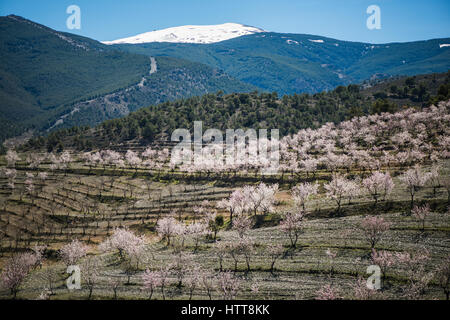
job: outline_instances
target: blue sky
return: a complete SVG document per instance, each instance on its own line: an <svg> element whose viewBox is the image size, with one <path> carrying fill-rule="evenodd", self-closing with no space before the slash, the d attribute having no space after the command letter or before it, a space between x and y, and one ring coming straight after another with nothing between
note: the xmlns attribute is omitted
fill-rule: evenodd
<svg viewBox="0 0 450 320"><path fill-rule="evenodd" d="M359 41L372 43L401 42L446 37L450 37L450 0L444 0L375 0L220 0L98 0L0 0L0 15L16 14L58 30L70 32L100 40L112 40L130 36L140 33L175 26L190 24L216 24L228 22L235 22L259 27L269 31L291 33L302 33L326 36L343 40ZM68 30L66 26L67 13L66 8L73 3L81 8L81 30ZM374 4L381 8L381 30L370 30L366 28L367 7Z"/></svg>

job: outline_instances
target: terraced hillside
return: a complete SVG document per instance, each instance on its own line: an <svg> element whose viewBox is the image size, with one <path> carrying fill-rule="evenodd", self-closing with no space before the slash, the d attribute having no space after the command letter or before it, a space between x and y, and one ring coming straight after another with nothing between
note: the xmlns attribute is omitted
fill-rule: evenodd
<svg viewBox="0 0 450 320"><path fill-rule="evenodd" d="M118 145L85 153L65 151L61 153L31 152L20 154L11 150L2 160L0 220L2 284L1 298L10 298L16 294L18 298L73 299L126 299L249 299L370 299L445 299L444 288L448 288L448 257L450 253L449 197L450 190L449 102L444 102L421 111L409 109L396 113L355 118L337 125L327 124L315 130L306 129L281 140L280 171L274 175L262 175L259 165L240 164L233 167L221 166L207 158L196 165L171 165L169 146ZM83 290L67 291L65 270L68 263L81 264ZM369 265L379 265L382 271L382 289L370 291L366 286ZM16 287L5 287L5 270L14 270L21 260L26 270Z"/></svg>

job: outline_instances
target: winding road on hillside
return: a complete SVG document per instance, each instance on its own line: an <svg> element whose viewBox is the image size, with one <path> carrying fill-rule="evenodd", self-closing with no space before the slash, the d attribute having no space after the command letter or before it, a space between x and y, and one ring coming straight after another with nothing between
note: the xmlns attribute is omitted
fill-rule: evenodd
<svg viewBox="0 0 450 320"><path fill-rule="evenodd" d="M157 71L157 66L156 59L154 57L150 57L151 63L150 75L151 74L156 73Z"/></svg>
<svg viewBox="0 0 450 320"><path fill-rule="evenodd" d="M68 113L61 116L51 127L47 129L47 132L64 123L64 119L71 115L72 115L77 112L80 111L80 108L76 107ZM150 68L149 75L151 75L157 72L157 63L155 58L154 57L150 57L150 61L151 63ZM146 79L145 75L140 82L138 84L139 87L143 87ZM115 94L113 93L97 99L101 99L105 97L108 97ZM88 103L93 101L96 99L93 99L89 100L84 102L84 103ZM124 90L126 90L126 91L130 90L130 88Z"/></svg>

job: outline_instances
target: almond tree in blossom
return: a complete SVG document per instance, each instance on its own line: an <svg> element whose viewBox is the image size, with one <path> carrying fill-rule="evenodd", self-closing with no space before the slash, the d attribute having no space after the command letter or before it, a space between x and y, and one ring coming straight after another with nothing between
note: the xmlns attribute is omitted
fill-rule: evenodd
<svg viewBox="0 0 450 320"><path fill-rule="evenodd" d="M71 154L67 151L66 151L62 153L59 159L60 166L64 169L64 174L67 175L67 169L69 169L70 164L73 160Z"/></svg>
<svg viewBox="0 0 450 320"><path fill-rule="evenodd" d="M89 172L87 173L90 173L93 167L94 167L98 164L102 163L103 161L101 154L98 152L93 153L91 152L87 152L89 153L84 153L82 157L84 159L85 163L89 168Z"/></svg>
<svg viewBox="0 0 450 320"><path fill-rule="evenodd" d="M419 188L424 186L428 180L430 176L429 174L424 172L418 165L413 168L408 170L399 178L406 186L411 198L410 213L414 206L414 198L416 193Z"/></svg>
<svg viewBox="0 0 450 320"><path fill-rule="evenodd" d="M205 214L207 214L209 203L209 201L205 200L201 202L199 206L194 206L193 211L193 221L196 222L199 216L200 217L204 217ZM172 192L172 190L173 189L169 188L169 192ZM172 198L172 193L171 196Z"/></svg>
<svg viewBox="0 0 450 320"><path fill-rule="evenodd" d="M384 199L390 194L394 186L392 179L389 173L384 173L377 171L370 176L364 179L362 182L363 187L365 188L375 201L375 206L377 203L379 198L381 197Z"/></svg>
<svg viewBox="0 0 450 320"><path fill-rule="evenodd" d="M372 289L367 288L367 281L364 277L358 276L356 283L352 286L354 291L354 295L355 299L360 300L367 300L376 299L377 291Z"/></svg>
<svg viewBox="0 0 450 320"><path fill-rule="evenodd" d="M173 257L173 262L170 264L169 269L175 273L178 282L177 285L178 288L181 288L183 284L183 279L185 278L186 272L193 264L193 258L191 254L187 254L182 251L183 250L177 249Z"/></svg>
<svg viewBox="0 0 450 320"><path fill-rule="evenodd" d="M278 190L278 186L277 184L269 186L261 182L257 187L251 186L246 186L242 189L242 193L243 193L249 208L255 215L259 212L267 213L273 211L273 206L275 202L275 195Z"/></svg>
<svg viewBox="0 0 450 320"><path fill-rule="evenodd" d="M122 155L119 153L115 151L109 150L105 150L100 153L102 158L102 162L104 165L108 165L113 167L114 169L113 174L114 174L117 167L121 167L123 163Z"/></svg>
<svg viewBox="0 0 450 320"><path fill-rule="evenodd" d="M100 273L99 271L100 265L97 257L89 257L81 264L80 269L80 271L82 275L82 278L86 285L88 289L89 294L88 297L89 301L91 299L93 290L95 286L98 282L98 280Z"/></svg>
<svg viewBox="0 0 450 320"><path fill-rule="evenodd" d="M59 170L61 167L61 162L60 158L56 157L53 153L51 154L50 154L48 159L51 163L50 166L50 170L51 170L53 174L55 170Z"/></svg>
<svg viewBox="0 0 450 320"><path fill-rule="evenodd" d="M316 182L314 183L302 183L293 187L292 192L292 196L295 204L302 207L303 211L305 211L305 204L308 199L312 196L317 194L318 192L318 183Z"/></svg>
<svg viewBox="0 0 450 320"><path fill-rule="evenodd" d="M226 249L229 256L233 259L234 263L234 272L237 272L238 265L239 259L241 252L241 248L240 241L234 241L226 244Z"/></svg>
<svg viewBox="0 0 450 320"><path fill-rule="evenodd" d="M139 166L142 162L142 160L138 155L138 154L131 150L128 150L125 156L125 159L128 164L137 171Z"/></svg>
<svg viewBox="0 0 450 320"><path fill-rule="evenodd" d="M220 201L217 203L217 207L221 209L225 209L229 210L230 214L230 226L233 226L233 218L235 214L240 214L246 211L248 204L245 196L242 191L242 189L238 189L233 192L228 199L224 199Z"/></svg>
<svg viewBox="0 0 450 320"><path fill-rule="evenodd" d="M20 253L14 255L7 260L0 275L0 280L3 287L10 290L11 294L13 295L13 299L15 299L20 286L31 270L35 262L34 256L29 253Z"/></svg>
<svg viewBox="0 0 450 320"><path fill-rule="evenodd" d="M252 228L253 224L251 218L244 214L239 214L235 219L233 226L233 230L235 230L240 238L243 238L246 233Z"/></svg>
<svg viewBox="0 0 450 320"><path fill-rule="evenodd" d="M254 247L255 245L253 241L248 237L241 237L243 238L239 238L238 245L238 252L244 257L247 267L246 273L250 272L251 271L250 264L252 256L254 253Z"/></svg>
<svg viewBox="0 0 450 320"><path fill-rule="evenodd" d="M135 238L130 241L128 241L126 245L124 250L126 254L125 266L125 270L127 274L128 278L127 282L129 285L131 275L139 271L141 262L145 256L145 249L146 241L143 236L135 236Z"/></svg>
<svg viewBox="0 0 450 320"><path fill-rule="evenodd" d="M221 242L217 242L214 246L214 251L219 263L219 271L222 272L223 268L223 261L225 256L228 252L228 245L226 242L220 241Z"/></svg>
<svg viewBox="0 0 450 320"><path fill-rule="evenodd" d="M305 216L305 212L301 210L297 210L295 211L286 213L284 218L280 224L281 230L285 232L288 236L290 240L291 246L293 248L295 248L298 240L298 238L301 233L303 229L303 221Z"/></svg>
<svg viewBox="0 0 450 320"><path fill-rule="evenodd" d="M122 282L120 278L121 277L112 277L108 279L108 287L110 287L113 291L113 299L116 300L117 298L117 291L119 287Z"/></svg>
<svg viewBox="0 0 450 320"><path fill-rule="evenodd" d="M333 176L332 181L324 185L326 192L326 196L331 199L335 201L338 207L337 209L337 213L340 213L343 199L350 198L354 196L358 188L355 187L355 183L338 174Z"/></svg>
<svg viewBox="0 0 450 320"><path fill-rule="evenodd" d="M39 172L37 176L38 181L39 179L40 185L40 191L42 191L44 186L44 184L48 177L48 173L46 172Z"/></svg>
<svg viewBox="0 0 450 320"><path fill-rule="evenodd" d="M210 237L215 241L216 241L217 234L222 226L224 225L224 220L222 215L218 215L214 212L210 212L209 214L208 212L205 218L205 223L210 233Z"/></svg>
<svg viewBox="0 0 450 320"><path fill-rule="evenodd" d="M183 223L178 221L176 221L174 225L174 234L173 238L172 245L176 250L181 250L185 247L185 242L189 235L187 226Z"/></svg>
<svg viewBox="0 0 450 320"><path fill-rule="evenodd" d="M17 173L16 169L6 169L4 172L4 173L8 180L8 187L13 191L15 187L15 181L17 174Z"/></svg>
<svg viewBox="0 0 450 320"><path fill-rule="evenodd" d="M397 254L397 262L404 267L408 280L408 284L404 292L405 296L409 299L419 299L420 297L425 291L428 285L435 275L431 272L428 272L426 268L427 263L431 260L430 253L425 249L420 249L413 253L406 252Z"/></svg>
<svg viewBox="0 0 450 320"><path fill-rule="evenodd" d="M218 276L217 286L218 290L222 293L223 300L233 300L236 296L240 287L241 283L240 280L229 271L225 272L221 272Z"/></svg>
<svg viewBox="0 0 450 320"><path fill-rule="evenodd" d="M149 293L149 298L151 301L151 299L156 288L161 285L160 273L156 271L151 271L148 269L146 269L142 276L143 284L142 289L147 292Z"/></svg>
<svg viewBox="0 0 450 320"><path fill-rule="evenodd" d="M211 301L212 299L212 293L215 287L215 275L210 271L206 269L200 269L199 272L199 276L202 287L206 290L207 296L208 296Z"/></svg>
<svg viewBox="0 0 450 320"><path fill-rule="evenodd" d="M419 222L421 229L422 232L424 232L425 227L425 223L426 219L430 214L430 208L428 204L426 204L422 206L416 206L412 209L412 213L416 218Z"/></svg>
<svg viewBox="0 0 450 320"><path fill-rule="evenodd" d="M63 262L68 266L72 265L76 265L78 261L82 258L86 256L88 248L88 247L77 240L73 240L73 241L63 246L59 251L59 255Z"/></svg>
<svg viewBox="0 0 450 320"><path fill-rule="evenodd" d="M267 214L273 212L274 210L274 204L276 203L276 199L275 196L278 191L279 187L278 184L271 185L267 185L263 183L260 183L256 189L257 192L262 199L262 200L259 205L259 209L263 214Z"/></svg>
<svg viewBox="0 0 450 320"><path fill-rule="evenodd" d="M37 169L41 163L45 158L45 156L43 157L38 154L34 153L30 153L27 157L27 159L26 160L29 165L27 166L32 169Z"/></svg>
<svg viewBox="0 0 450 320"><path fill-rule="evenodd" d="M429 176L429 182L433 188L433 194L435 198L436 196L436 192L438 188L442 185L441 180L441 176L440 172L441 170L441 166L439 165L433 165L430 171Z"/></svg>
<svg viewBox="0 0 450 320"><path fill-rule="evenodd" d="M207 230L207 225L204 223L196 222L188 225L186 229L187 233L194 241L194 253L197 252L200 239L205 235Z"/></svg>
<svg viewBox="0 0 450 320"><path fill-rule="evenodd" d="M7 160L7 165L8 167L12 167L14 168L17 162L21 160L19 156L16 151L12 150L8 150L6 155L5 158L6 162Z"/></svg>
<svg viewBox="0 0 450 320"><path fill-rule="evenodd" d="M271 238L268 242L269 243L266 248L266 251L270 259L270 271L272 275L274 274L274 270L276 261L281 257L282 257L284 250L283 246L280 244L275 243Z"/></svg>
<svg viewBox="0 0 450 320"><path fill-rule="evenodd" d="M165 299L165 292L164 290L167 285L169 285L169 277L170 273L169 271L169 267L161 267L159 271L158 272L159 281L158 282L159 285L161 290L161 294L163 298L164 301Z"/></svg>
<svg viewBox="0 0 450 320"><path fill-rule="evenodd" d="M372 249L372 251L371 258L374 264L379 266L381 271L382 277L382 286L384 282L386 278L386 276L387 270L395 264L397 260L395 254L392 253L388 251L383 250L379 251Z"/></svg>
<svg viewBox="0 0 450 320"><path fill-rule="evenodd" d="M161 239L165 239L167 241L166 243L169 247L171 239L177 234L177 233L179 221L178 223L175 218L171 217L167 217L159 220L156 226L156 230Z"/></svg>
<svg viewBox="0 0 450 320"><path fill-rule="evenodd" d="M121 261L125 263L125 270L127 274L127 283L130 283L130 279L132 274L139 270L140 263L145 255L145 250L146 240L144 236L139 236L134 233L127 228L116 228L110 238L106 239L100 246L100 250L105 252L112 251L118 251Z"/></svg>
<svg viewBox="0 0 450 320"><path fill-rule="evenodd" d="M26 174L26 178L24 182L25 188L25 190L32 201L32 205L34 202L34 198L33 196L35 188L33 178L34 180L34 178L33 174L27 172Z"/></svg>
<svg viewBox="0 0 450 320"><path fill-rule="evenodd" d="M317 291L316 300L340 300L341 298L339 293L337 289L336 289L331 285L326 285Z"/></svg>
<svg viewBox="0 0 450 320"><path fill-rule="evenodd" d="M42 263L44 259L44 255L45 251L47 248L47 246L43 245L35 245L32 249L33 253L32 253L34 257L35 263L33 266L33 268L38 268L36 267L42 268Z"/></svg>
<svg viewBox="0 0 450 320"><path fill-rule="evenodd" d="M439 286L443 289L444 293L446 296L446 300L448 301L450 297L450 255L448 255L444 261L437 267L436 276Z"/></svg>
<svg viewBox="0 0 450 320"><path fill-rule="evenodd" d="M314 178L317 169L318 161L317 159L309 158L307 159L301 160L300 163L301 165L304 169L306 171L307 177L309 177L309 173L312 173Z"/></svg>
<svg viewBox="0 0 450 320"><path fill-rule="evenodd" d="M368 216L364 218L360 225L360 227L367 241L370 245L372 250L381 239L385 232L389 229L391 225L389 222L385 221L383 217L372 216Z"/></svg>
<svg viewBox="0 0 450 320"><path fill-rule="evenodd" d="M201 270L199 266L197 265L192 265L187 272L190 275L186 278L185 283L185 287L188 289L189 293L189 300L192 300L193 294L195 290L196 289L200 286L201 282Z"/></svg>

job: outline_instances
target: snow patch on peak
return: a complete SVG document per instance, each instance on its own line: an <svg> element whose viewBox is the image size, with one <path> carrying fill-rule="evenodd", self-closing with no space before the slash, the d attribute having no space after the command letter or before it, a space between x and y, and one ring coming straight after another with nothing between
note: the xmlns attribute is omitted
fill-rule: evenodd
<svg viewBox="0 0 450 320"><path fill-rule="evenodd" d="M299 42L294 40L289 39L285 41L287 42L286 43L290 45L293 44L299 45Z"/></svg>
<svg viewBox="0 0 450 320"><path fill-rule="evenodd" d="M132 37L110 41L101 42L108 45L115 44L122 44L126 43L131 44L158 42L186 43L209 44L231 39L246 35L265 32L267 32L258 28L235 23L224 23L226 24L214 25L190 25L175 27L139 34Z"/></svg>
<svg viewBox="0 0 450 320"><path fill-rule="evenodd" d="M312 39L307 39L310 41L316 43L324 43L324 40L320 39L316 40Z"/></svg>

